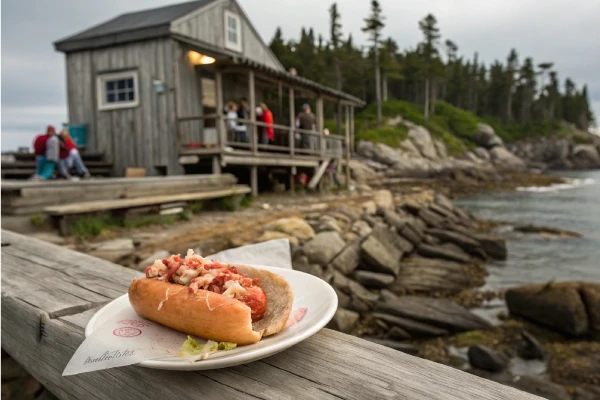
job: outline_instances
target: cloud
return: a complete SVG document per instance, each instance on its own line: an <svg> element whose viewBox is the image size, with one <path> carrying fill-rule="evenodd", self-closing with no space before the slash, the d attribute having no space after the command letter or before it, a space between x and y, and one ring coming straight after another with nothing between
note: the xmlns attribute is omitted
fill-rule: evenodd
<svg viewBox="0 0 600 400"><path fill-rule="evenodd" d="M532 56L536 62L553 61L562 81L569 76L580 86L587 82L594 113L600 118L600 56L597 41L597 17L600 13L600 2L595 0L580 0L573 2L562 0L380 0L386 20L384 35L394 37L401 49L412 48L422 39L417 22L430 12L437 17L443 39L449 38L457 43L461 54L471 58L476 50L481 59L489 64L496 59L504 60L510 49L516 47L521 58ZM152 0L106 0L101 2L74 0L53 1L41 0L4 0L2 4L3 17L1 26L2 66L2 150L14 149L21 145L29 145L34 135L42 131L48 123L58 125L67 119L64 55L53 50L52 42L64 38L122 13L160 6L178 1ZM285 38L298 38L301 27L313 27L317 33L328 39L329 23L328 8L334 0L238 0L265 41L270 41L277 26L281 25ZM369 12L369 2L365 0L337 0L342 17L343 33L352 33L355 43L366 45L366 36L360 31Z"/></svg>

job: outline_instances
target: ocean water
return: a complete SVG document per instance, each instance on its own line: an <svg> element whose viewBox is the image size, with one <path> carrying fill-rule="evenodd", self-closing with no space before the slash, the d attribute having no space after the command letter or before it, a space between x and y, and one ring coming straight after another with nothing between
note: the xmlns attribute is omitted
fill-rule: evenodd
<svg viewBox="0 0 600 400"><path fill-rule="evenodd" d="M569 183L541 188L520 188L518 192L479 196L457 201L457 205L483 218L504 221L516 224L532 224L574 231L583 234L582 238L550 238L535 234L524 234L513 231L509 226L499 227L499 233L507 238L508 256L507 261L487 263L489 274L484 288L505 288L528 283L538 282L576 280L600 282L600 171L567 171L554 173L569 179Z"/></svg>

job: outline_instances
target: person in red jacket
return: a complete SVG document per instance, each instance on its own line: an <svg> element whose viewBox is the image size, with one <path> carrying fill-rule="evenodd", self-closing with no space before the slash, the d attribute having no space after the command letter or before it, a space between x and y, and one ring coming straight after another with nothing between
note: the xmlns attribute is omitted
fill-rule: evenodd
<svg viewBox="0 0 600 400"><path fill-rule="evenodd" d="M34 140L33 146L36 159L36 173L34 178L39 179L49 179L53 174L56 163L52 156L51 159L48 159L47 154L48 149L47 146L49 140L56 135L55 129L51 124L47 128L46 133L38 135Z"/></svg>
<svg viewBox="0 0 600 400"><path fill-rule="evenodd" d="M87 177L91 176L88 170L85 166L82 160L76 145L66 129L63 129L60 133L59 138L61 143L59 169L62 176L66 179L72 179L69 170L74 166L79 176Z"/></svg>
<svg viewBox="0 0 600 400"><path fill-rule="evenodd" d="M262 121L267 125L264 130L263 141L266 144L272 144L274 140L273 117L272 113L264 102L262 102L259 104L262 111Z"/></svg>

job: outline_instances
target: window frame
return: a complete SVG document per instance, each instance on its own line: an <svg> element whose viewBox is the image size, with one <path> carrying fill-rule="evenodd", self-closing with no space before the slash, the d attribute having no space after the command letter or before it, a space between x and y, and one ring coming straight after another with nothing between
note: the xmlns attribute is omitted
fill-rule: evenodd
<svg viewBox="0 0 600 400"><path fill-rule="evenodd" d="M234 51L238 52L242 52L242 23L240 15L229 10L224 10L224 44L225 48ZM229 18L235 19L236 24L237 44L229 40L229 31L230 33L229 24Z"/></svg>
<svg viewBox="0 0 600 400"><path fill-rule="evenodd" d="M97 92L97 105L99 111L133 108L139 106L139 87L138 70L128 70L126 71L103 73L98 73L96 78ZM133 79L133 87L134 101L117 101L113 103L106 102L106 82L111 81L125 80L127 79Z"/></svg>

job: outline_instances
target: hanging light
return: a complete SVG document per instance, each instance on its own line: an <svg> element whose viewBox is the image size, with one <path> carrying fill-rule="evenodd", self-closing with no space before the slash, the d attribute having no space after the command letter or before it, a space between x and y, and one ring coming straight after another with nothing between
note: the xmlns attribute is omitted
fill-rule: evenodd
<svg viewBox="0 0 600 400"><path fill-rule="evenodd" d="M202 65L211 64L215 62L215 58L208 56L192 50L191 50L189 51L188 52L188 57L190 61L193 65Z"/></svg>

